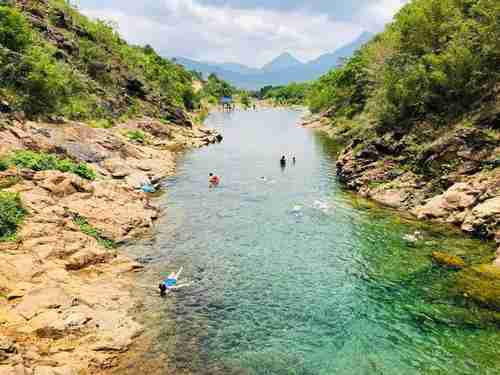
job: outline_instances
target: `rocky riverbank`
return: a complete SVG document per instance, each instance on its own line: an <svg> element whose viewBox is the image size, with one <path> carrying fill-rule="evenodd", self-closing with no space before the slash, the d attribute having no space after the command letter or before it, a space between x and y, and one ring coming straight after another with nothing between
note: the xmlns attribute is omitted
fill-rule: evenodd
<svg viewBox="0 0 500 375"><path fill-rule="evenodd" d="M488 132L460 125L440 131L423 124L408 134L388 133L378 137L372 135L353 139L345 136L346 128L333 126L329 117L315 116L304 120L303 126L324 132L344 146L337 159L337 174L347 188L390 208L411 213L415 218L453 225L468 234L495 241L500 246L500 164L500 141ZM461 292L482 306L500 310L500 290L494 284L500 280L500 247L495 255L491 255L492 263L464 270L462 280L469 280L461 284ZM436 262L441 265L444 259L451 259L453 268L463 262L455 257L436 252ZM477 289L474 284L484 286Z"/></svg>
<svg viewBox="0 0 500 375"><path fill-rule="evenodd" d="M176 153L185 149L203 146L220 141L221 137L211 130L189 124L182 126L163 123L149 118L144 118L105 129L78 123L52 124L3 120L0 127L0 156L16 150L30 150L55 154L80 162L85 162L95 170L98 176L95 181L85 180L73 174L53 170L41 171L13 168L0 173L0 181L5 191L18 193L28 213L14 241L0 243L0 371L1 375L20 374L44 375L101 374L111 372L144 330L135 319L131 311L138 302L132 295L136 272L141 271L142 265L130 259L119 249L120 245L149 234L159 213L150 203L147 195L137 189L145 183L156 184L175 171Z"/></svg>

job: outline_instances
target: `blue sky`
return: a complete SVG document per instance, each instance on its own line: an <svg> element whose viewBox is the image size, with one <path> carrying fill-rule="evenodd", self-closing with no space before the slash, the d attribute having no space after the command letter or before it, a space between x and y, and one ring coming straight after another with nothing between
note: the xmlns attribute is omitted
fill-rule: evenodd
<svg viewBox="0 0 500 375"><path fill-rule="evenodd" d="M110 0L75 0L81 10L91 17L109 20L115 23L119 31L128 41L138 44L150 44L161 54L167 56L180 56L207 61L216 61L237 62L253 66L261 66L284 51L288 51L303 60L310 60L326 52L330 52L351 41L364 31L376 32L382 30L384 26L403 5L406 0L311 0L307 1L293 0Z"/></svg>

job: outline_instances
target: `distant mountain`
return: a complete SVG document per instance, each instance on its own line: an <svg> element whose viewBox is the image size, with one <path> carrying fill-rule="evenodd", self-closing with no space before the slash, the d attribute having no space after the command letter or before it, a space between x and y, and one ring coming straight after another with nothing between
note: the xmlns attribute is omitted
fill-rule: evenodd
<svg viewBox="0 0 500 375"><path fill-rule="evenodd" d="M261 70L266 73L279 71L292 68L303 65L304 64L288 52L282 54L264 66Z"/></svg>
<svg viewBox="0 0 500 375"><path fill-rule="evenodd" d="M343 60L352 56L354 52L373 37L373 34L364 31L357 39L333 52L322 55L319 57L304 64L288 52L282 54L260 69L249 67L241 64L231 63L220 63L202 62L180 57L174 59L180 64L191 70L195 70L201 72L206 76L213 72L223 79L238 87L252 90L256 90L267 85L284 85L294 82L301 82L315 80L330 70L342 64Z"/></svg>

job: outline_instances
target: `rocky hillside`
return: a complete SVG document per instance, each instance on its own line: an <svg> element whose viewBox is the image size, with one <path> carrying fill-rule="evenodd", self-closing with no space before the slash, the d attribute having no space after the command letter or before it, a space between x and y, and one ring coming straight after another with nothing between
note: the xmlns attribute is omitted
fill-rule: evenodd
<svg viewBox="0 0 500 375"><path fill-rule="evenodd" d="M91 21L69 5L66 0L14 0L0 6L0 91L1 111L22 113L30 119L43 118L50 120L106 120L112 123L141 115L159 118L181 125L189 125L189 119L185 112L197 108L199 102L193 89L193 76L183 68L161 57L150 46L142 47L129 45L106 23L99 21Z"/></svg>
<svg viewBox="0 0 500 375"><path fill-rule="evenodd" d="M414 0L400 11L391 25L361 50L341 68L328 73L312 86L308 100L312 111L317 113L308 125L322 128L345 146L338 159L338 176L349 188L391 207L411 212L418 217L452 224L471 234L500 242L500 62L500 30L498 20L500 16L500 3L495 0ZM476 289L477 301L484 304L495 295L495 308L499 307L500 295L498 291L479 297ZM500 248L496 265L500 266Z"/></svg>

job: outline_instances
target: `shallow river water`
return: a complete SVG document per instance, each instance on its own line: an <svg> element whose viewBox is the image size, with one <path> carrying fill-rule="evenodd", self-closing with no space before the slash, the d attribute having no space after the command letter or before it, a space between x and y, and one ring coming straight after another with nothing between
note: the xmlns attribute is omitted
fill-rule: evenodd
<svg viewBox="0 0 500 375"><path fill-rule="evenodd" d="M226 138L222 144L191 152L181 158L177 176L167 181L167 194L160 199L167 215L159 221L152 251L155 261L169 266L163 273L184 266L180 283L192 283L179 291L164 305L170 324L162 336L172 367L197 374L499 374L500 336L498 328L481 322L481 313L453 296L453 280L457 274L433 266L429 255L438 249L464 256L467 262L476 262L492 253L491 246L450 231L415 223L373 206L344 191L336 179L335 145L322 135L297 127L301 113L289 110L270 110L252 112L214 113L206 124L220 130ZM208 172L215 172L223 178L219 188L208 189ZM296 156L297 162L280 169L281 154ZM405 236L419 230L424 238L416 243L405 240Z"/></svg>

